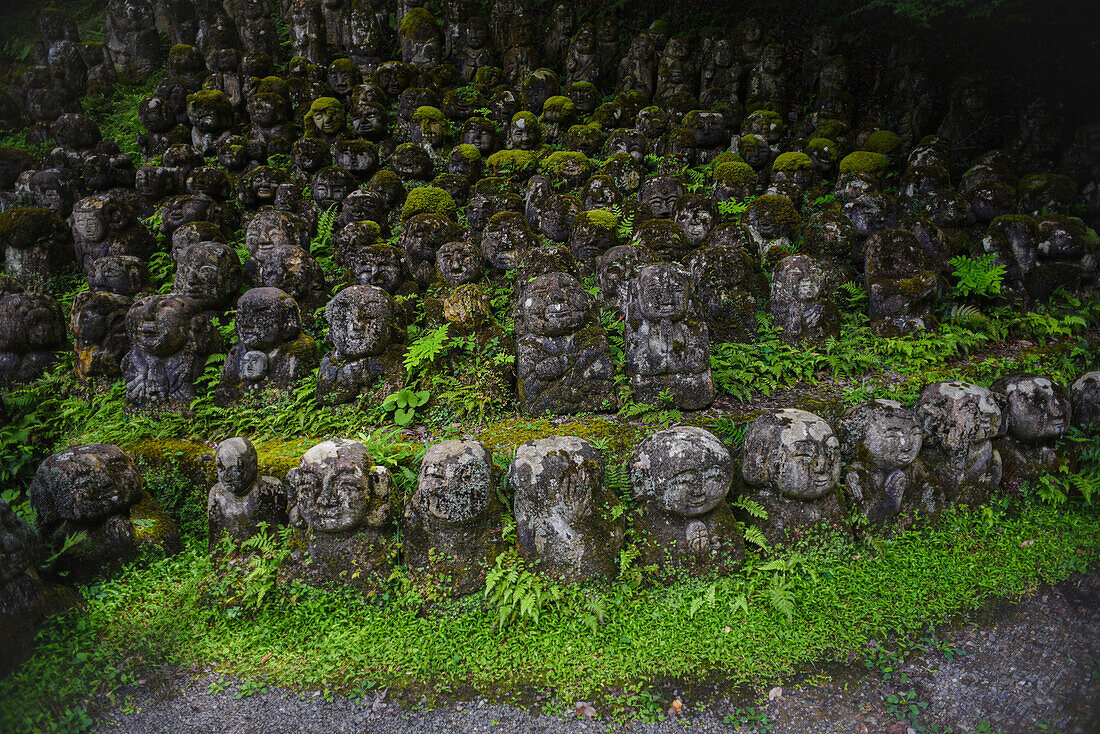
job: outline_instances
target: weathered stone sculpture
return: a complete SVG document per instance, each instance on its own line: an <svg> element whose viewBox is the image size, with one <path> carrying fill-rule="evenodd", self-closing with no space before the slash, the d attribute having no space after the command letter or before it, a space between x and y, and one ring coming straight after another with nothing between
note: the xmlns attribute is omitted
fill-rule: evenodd
<svg viewBox="0 0 1100 734"><path fill-rule="evenodd" d="M627 307L625 328L626 368L636 400L654 405L663 404L662 393L671 396L670 406L684 410L693 410L711 405L715 395L710 366L709 332L706 323L696 318L690 274L682 267L671 263L660 263L641 268L634 283Z"/></svg>
<svg viewBox="0 0 1100 734"><path fill-rule="evenodd" d="M485 274L486 268L485 259L480 249L471 242L451 242L442 246L438 251L436 256L437 266L442 279L452 285L461 285L479 282Z"/></svg>
<svg viewBox="0 0 1100 734"><path fill-rule="evenodd" d="M126 330L126 315L133 302L133 297L100 290L89 290L77 293L73 301L72 314L70 322L74 340L75 366L78 378L83 381L99 377L114 378L121 374L121 362L131 347Z"/></svg>
<svg viewBox="0 0 1100 734"><path fill-rule="evenodd" d="M809 338L839 337L840 333L840 314L831 292L829 273L826 266L807 255L792 255L780 261L773 273L771 292L770 311L777 325L782 328L784 340L793 343Z"/></svg>
<svg viewBox="0 0 1100 734"><path fill-rule="evenodd" d="M654 263L657 259L657 255L647 248L636 245L619 245L609 249L600 256L597 261L599 296L602 304L616 310L621 314L625 314L630 288L641 268Z"/></svg>
<svg viewBox="0 0 1100 734"><path fill-rule="evenodd" d="M613 369L606 333L596 323L591 299L577 279L564 273L551 273L538 277L524 289L517 311L517 371L518 393L529 415L540 415L547 411L558 414L614 410L617 405Z"/></svg>
<svg viewBox="0 0 1100 734"><path fill-rule="evenodd" d="M956 381L934 383L925 387L914 408L924 430L926 438L922 452L922 458L938 488L951 500L969 504L976 504L987 500L992 490L999 486L1002 475L1002 458L991 440L1000 432L1003 419L1001 410L991 391L976 385Z"/></svg>
<svg viewBox="0 0 1100 734"><path fill-rule="evenodd" d="M482 589L486 569L503 549L500 539L500 525L504 508L497 495L494 465L489 451L478 441L446 440L432 445L426 452L421 464L417 489L406 502L401 522L403 540L402 549L407 566L428 571L433 578L460 595Z"/></svg>
<svg viewBox="0 0 1100 734"><path fill-rule="evenodd" d="M138 299L127 312L126 322L131 348L122 363L122 371L126 384L126 402L129 407L148 409L167 408L186 408L195 397L194 382L202 374L206 359L212 349L212 324L197 301L186 296L170 294L148 296Z"/></svg>
<svg viewBox="0 0 1100 734"><path fill-rule="evenodd" d="M881 337L904 335L920 329L932 327L935 323L931 313L938 299L940 283L916 236L906 230L888 229L877 232L868 239L865 250L865 281L868 293L868 308L874 333Z"/></svg>
<svg viewBox="0 0 1100 734"><path fill-rule="evenodd" d="M288 472L288 505L292 517L296 516L304 527L299 531L300 539L288 560L286 575L300 577L312 584L335 582L363 589L374 587L389 576L396 528L396 492L388 469L375 465L364 445L354 441L339 439L318 444L304 454L298 467Z"/></svg>
<svg viewBox="0 0 1100 734"><path fill-rule="evenodd" d="M32 654L37 623L48 609L42 582L34 568L42 552L35 531L23 520L14 513L7 502L0 498L0 677L5 676Z"/></svg>
<svg viewBox="0 0 1100 734"><path fill-rule="evenodd" d="M817 415L798 409L780 409L767 412L753 421L746 431L742 446L742 473L746 484L756 489L747 496L764 507L768 515L762 530L771 545L784 545L794 540L812 526L823 523L833 528L847 530L847 520L835 488L841 471L840 444L829 424Z"/></svg>
<svg viewBox="0 0 1100 734"><path fill-rule="evenodd" d="M600 453L587 441L574 437L552 437L528 442L519 447L509 469L509 481L516 490L515 507L516 530L519 549L525 560L537 569L566 582L611 578L615 575L617 558L623 539L625 518L614 510L621 504L604 483L604 465Z"/></svg>
<svg viewBox="0 0 1100 734"><path fill-rule="evenodd" d="M896 401L873 399L849 408L838 423L838 431L842 440L842 449L848 463L845 480L849 500L872 527L878 527L903 512L917 510L926 515L939 509L934 492L925 486L923 470L917 461L924 439L922 428L914 412Z"/></svg>
<svg viewBox="0 0 1100 734"><path fill-rule="evenodd" d="M152 3L147 0L110 0L106 10L106 44L118 75L122 77L143 77L151 75L160 68L163 58L160 40L157 33Z"/></svg>
<svg viewBox="0 0 1100 734"><path fill-rule="evenodd" d="M329 303L325 310L325 317L330 327L329 338L335 348L322 359L318 376L317 398L323 404L340 404L354 401L380 377L392 378L396 375L403 377L403 336L396 323L396 308L392 297L382 289L372 286L351 286L339 292Z"/></svg>
<svg viewBox="0 0 1100 734"><path fill-rule="evenodd" d="M643 550L640 561L642 565L657 565L669 570L684 568L694 572L705 572L715 569L731 570L738 566L744 554L741 532L726 500L733 477L733 461L728 451L714 435L698 427L678 427L660 431L650 436L639 445L630 464L632 492L642 511L634 527L641 533Z"/></svg>
<svg viewBox="0 0 1100 734"><path fill-rule="evenodd" d="M1027 374L1014 374L1000 378L992 384L990 390L1003 398L1004 423L1007 435L998 439L995 443L1007 470L1018 476L1034 474L1043 468L1054 468L1059 458L1053 445L1067 432L1071 424L1071 404L1068 391L1063 385L1042 376Z"/></svg>
<svg viewBox="0 0 1100 734"><path fill-rule="evenodd" d="M50 548L59 549L66 537L84 531L84 540L58 559L52 571L65 574L68 581L85 581L99 575L116 563L134 557L144 548L159 548L166 553L178 552L181 546L177 528L146 491L143 478L133 460L116 445L90 444L69 448L51 455L39 465L30 487L30 500L37 513L41 537Z"/></svg>
<svg viewBox="0 0 1100 734"><path fill-rule="evenodd" d="M317 366L316 344L312 338L302 332L299 309L293 298L277 288L262 287L249 290L238 300L235 324L238 340L231 348L222 369L221 381L214 395L217 404L224 405L240 399L244 394L271 389L286 391L293 387L298 380Z"/></svg>
<svg viewBox="0 0 1100 734"><path fill-rule="evenodd" d="M766 280L758 265L743 247L735 244L709 244L694 251L688 261L696 298L709 329L711 341L719 343L744 343L756 341L757 333L756 311L758 302L766 297ZM725 241L721 231L716 230L717 238L710 241Z"/></svg>
<svg viewBox="0 0 1100 734"><path fill-rule="evenodd" d="M109 255L128 255L148 260L152 253L155 242L149 232L138 220L132 209L124 199L112 194L97 194L81 200L74 206L70 220L78 264L85 274L89 273L97 259Z"/></svg>
<svg viewBox="0 0 1100 734"><path fill-rule="evenodd" d="M218 481L210 490L207 503L208 537L211 549L215 548L223 535L227 535L236 543L241 543L259 532L261 523L266 524L267 530L273 532L276 527L288 523L286 491L282 483L274 477L259 475L257 454L251 442L244 437L233 437L220 442L215 453L215 461Z"/></svg>
<svg viewBox="0 0 1100 734"><path fill-rule="evenodd" d="M232 302L241 285L243 274L238 256L234 249L220 242L199 242L176 249L173 253L176 269L173 285L173 292L189 297L198 303L205 312L223 312Z"/></svg>
<svg viewBox="0 0 1100 734"><path fill-rule="evenodd" d="M1095 371L1084 374L1073 383L1070 391L1073 421L1074 426L1084 429L1100 425L1100 372Z"/></svg>
<svg viewBox="0 0 1100 734"><path fill-rule="evenodd" d="M0 387L9 387L16 383L30 382L42 376L60 357L61 350L66 348L65 325L60 305L54 297L44 293L26 293L15 279L0 277Z"/></svg>

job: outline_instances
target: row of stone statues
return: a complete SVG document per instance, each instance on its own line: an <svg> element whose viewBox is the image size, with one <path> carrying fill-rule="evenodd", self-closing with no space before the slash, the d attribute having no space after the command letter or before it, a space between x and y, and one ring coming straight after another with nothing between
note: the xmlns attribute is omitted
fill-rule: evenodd
<svg viewBox="0 0 1100 734"><path fill-rule="evenodd" d="M871 400L848 408L833 426L819 416L800 409L766 410L748 425L738 454L733 456L718 437L698 427L682 426L659 431L640 442L628 463L630 493L638 511L632 515L642 563L666 574L736 569L745 551L739 521L757 524L770 544L783 547L823 524L849 534L895 522L933 521L949 503L978 504L989 500L1006 476L1016 481L1073 459L1054 447L1072 424L1091 431L1100 426L1100 372L1079 377L1070 390L1044 377L1024 374L1006 376L987 388L959 381L927 385L912 408L891 400ZM246 438L234 437L220 443L214 456L218 481L208 494L210 547L218 548L223 534L242 542L264 527L290 525L298 538L282 574L316 583L336 581L367 589L388 577L399 551L408 567L461 594L480 588L487 568L508 545L501 532L507 486L514 492L515 541L520 553L536 569L567 582L607 578L615 575L627 520L622 499L607 486L604 458L590 442L574 436L553 436L519 445L507 470L505 484L487 447L474 440L444 440L431 445L422 459L416 488L403 502L389 470L376 464L361 442L339 439L313 445L284 481L260 474L256 450ZM48 457L38 469L29 493L39 521L36 535L4 508L4 584L33 567L35 537L54 550L77 532L84 540L59 558L52 571L83 582L150 546L172 552L180 546L175 527L150 497L134 461L116 446L96 444L72 447ZM744 514L748 501L758 506L754 514Z"/></svg>

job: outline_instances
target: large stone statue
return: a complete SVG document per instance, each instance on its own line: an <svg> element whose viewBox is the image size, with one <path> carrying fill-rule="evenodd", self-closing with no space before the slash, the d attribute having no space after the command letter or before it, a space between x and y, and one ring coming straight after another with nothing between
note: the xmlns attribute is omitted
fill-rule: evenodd
<svg viewBox="0 0 1100 734"><path fill-rule="evenodd" d="M1084 374L1073 383L1070 392L1074 426L1084 429L1100 425L1100 372L1095 371Z"/></svg>
<svg viewBox="0 0 1100 734"><path fill-rule="evenodd" d="M1016 476L1036 474L1045 468L1054 468L1060 458L1054 445L1071 427L1071 401L1065 386L1042 376L1027 374L1014 374L997 379L990 388L993 393L1002 396L1006 435L995 442L1007 470L1011 469Z"/></svg>
<svg viewBox="0 0 1100 734"><path fill-rule="evenodd" d="M698 427L678 427L660 431L650 436L639 445L630 464L630 472L634 498L642 510L634 526L641 534L642 553L640 565L660 565L667 570L684 568L698 573L715 569L732 570L739 565L744 553L741 532L726 500L733 478L733 461L728 451L714 435Z"/></svg>
<svg viewBox="0 0 1100 734"><path fill-rule="evenodd" d="M517 525L516 531L520 553L532 567L566 582L613 578L616 572L618 555L623 539L625 516L614 510L622 505L604 483L604 465L600 452L582 438L561 436L527 442L519 447L509 469L509 480L516 492L514 513Z"/></svg>
<svg viewBox="0 0 1100 734"><path fill-rule="evenodd" d="M489 451L479 441L447 440L432 445L426 452L421 464L417 489L406 502L401 523L403 539L402 549L407 566L428 571L433 579L461 594L474 592L482 587L486 569L504 548L500 540L500 525L504 508L496 492L495 468Z"/></svg>
<svg viewBox="0 0 1100 734"><path fill-rule="evenodd" d="M46 293L25 293L20 283L12 278L0 276L0 387L8 387L16 383L29 382L40 377L59 360L61 351L66 347L65 325L61 307L56 299Z"/></svg>
<svg viewBox="0 0 1100 734"><path fill-rule="evenodd" d="M324 404L340 404L354 401L380 377L393 379L397 375L403 376L403 332L398 328L396 308L393 298L383 289L373 286L351 286L339 292L329 303L325 310L325 317L330 326L329 337L334 347L333 351L325 355L320 365L317 393L318 401Z"/></svg>
<svg viewBox="0 0 1100 734"><path fill-rule="evenodd" d="M664 404L662 394L671 396L670 405L678 409L693 410L709 406L714 400L714 389L710 366L710 344L707 324L695 317L690 274L683 267L672 263L659 263L640 269L627 306L625 331L626 353L626 368L636 400L656 405Z"/></svg>
<svg viewBox="0 0 1100 734"><path fill-rule="evenodd" d="M195 396L194 383L204 370L206 359L213 349L213 330L209 317L203 313L201 304L186 296L171 294L148 296L138 299L127 312L126 322L131 348L122 363L122 371L126 384L126 402L128 406L138 408L187 408Z"/></svg>

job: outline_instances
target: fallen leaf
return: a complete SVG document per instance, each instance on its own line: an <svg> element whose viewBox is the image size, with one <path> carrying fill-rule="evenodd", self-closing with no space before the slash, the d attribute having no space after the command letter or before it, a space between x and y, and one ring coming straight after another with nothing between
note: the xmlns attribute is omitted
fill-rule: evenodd
<svg viewBox="0 0 1100 734"><path fill-rule="evenodd" d="M858 728L858 734L869 734L868 728L866 724L861 721Z"/></svg>
<svg viewBox="0 0 1100 734"><path fill-rule="evenodd" d="M768 694L769 701L783 698L783 691L782 687L776 686L771 689Z"/></svg>
<svg viewBox="0 0 1100 734"><path fill-rule="evenodd" d="M575 715L579 718L584 718L590 720L594 718L596 714L596 711L590 703L581 701L576 703Z"/></svg>
<svg viewBox="0 0 1100 734"><path fill-rule="evenodd" d="M259 664L262 665L264 664L272 657L273 653L269 652L262 657Z"/></svg>
<svg viewBox="0 0 1100 734"><path fill-rule="evenodd" d="M1020 543L1020 547L1022 548L1029 547L1033 546L1035 544L1035 540L1031 539L1033 540L1026 540Z"/></svg>
<svg viewBox="0 0 1100 734"><path fill-rule="evenodd" d="M723 630L723 631L725 634L729 634L731 631L731 627L729 626L725 626Z"/></svg>
<svg viewBox="0 0 1100 734"><path fill-rule="evenodd" d="M671 710L673 710L677 713L681 713L683 705L680 699L675 699L671 705Z"/></svg>

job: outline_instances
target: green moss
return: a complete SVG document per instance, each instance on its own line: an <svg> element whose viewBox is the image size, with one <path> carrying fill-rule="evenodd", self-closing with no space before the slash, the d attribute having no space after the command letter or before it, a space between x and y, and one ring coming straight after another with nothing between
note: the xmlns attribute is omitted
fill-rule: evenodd
<svg viewBox="0 0 1100 734"><path fill-rule="evenodd" d="M526 111L520 111L513 115L511 119L511 124L513 125L522 120L526 126L536 127L538 123L538 119L532 112Z"/></svg>
<svg viewBox="0 0 1100 734"><path fill-rule="evenodd" d="M424 8L417 7L410 10L405 14L401 21L400 28L400 32L403 37L414 38L421 38L428 33L437 31L435 18L432 13Z"/></svg>
<svg viewBox="0 0 1100 734"><path fill-rule="evenodd" d="M441 111L436 107L424 105L418 108L414 113L412 117L412 122L419 123L428 121L447 124L447 119Z"/></svg>
<svg viewBox="0 0 1100 734"><path fill-rule="evenodd" d="M169 51L169 57L181 55L187 53L188 49L192 49L196 47L189 44L184 44L180 43L172 46Z"/></svg>
<svg viewBox="0 0 1100 734"><path fill-rule="evenodd" d="M453 220L457 210L454 200L449 193L442 189L430 186L424 186L413 190L409 192L401 212L402 223L416 215L424 213L431 213L438 214Z"/></svg>
<svg viewBox="0 0 1100 734"><path fill-rule="evenodd" d="M503 175L513 175L533 172L538 160L538 152L515 149L504 149L491 154L486 160L486 165L493 173Z"/></svg>
<svg viewBox="0 0 1100 734"><path fill-rule="evenodd" d="M598 98L602 96L596 86L589 82L585 81L580 81L572 84L567 88L571 91L583 94L593 95Z"/></svg>
<svg viewBox="0 0 1100 734"><path fill-rule="evenodd" d="M219 90L213 90L203 89L195 92L187 96L186 100L188 104L196 103L204 107L225 105L227 106L232 105L227 95L223 92Z"/></svg>
<svg viewBox="0 0 1100 734"><path fill-rule="evenodd" d="M713 176L716 172L718 167L724 163L733 162L737 162L744 163L744 160L740 154L730 151L724 151L715 157L710 164L710 169Z"/></svg>
<svg viewBox="0 0 1100 734"><path fill-rule="evenodd" d="M299 465L302 455L317 442L313 439L306 439L274 439L253 443L257 453L259 474L272 476L283 481L288 472Z"/></svg>
<svg viewBox="0 0 1100 734"><path fill-rule="evenodd" d="M802 221L796 208L788 197L780 195L762 195L750 202L746 214L750 212L761 212L764 218L789 231L796 231Z"/></svg>
<svg viewBox="0 0 1100 734"><path fill-rule="evenodd" d="M591 162L585 154L577 151L555 151L542 161L541 169L552 174L560 173L563 167L570 163L574 163L583 168L587 169L591 169Z"/></svg>
<svg viewBox="0 0 1100 734"><path fill-rule="evenodd" d="M561 118L574 116L575 112L575 106L572 100L568 97L561 95L556 95L548 98L543 104L542 114L545 115L549 112L555 113Z"/></svg>
<svg viewBox="0 0 1100 734"><path fill-rule="evenodd" d="M774 161L772 167L772 172L789 172L801 170L812 170L813 166L813 161L807 154L793 151L780 154Z"/></svg>
<svg viewBox="0 0 1100 734"><path fill-rule="evenodd" d="M755 184L758 176L752 167L742 161L729 161L721 164L714 170L714 180L726 182L737 185L742 185Z"/></svg>
<svg viewBox="0 0 1100 734"><path fill-rule="evenodd" d="M470 144L464 143L456 146L452 149L452 154L457 154L464 160L471 163L475 163L482 159L481 152L474 146Z"/></svg>
<svg viewBox="0 0 1100 734"><path fill-rule="evenodd" d="M889 161L886 156L880 153L867 151L858 151L849 154L840 161L839 168L840 173L858 173L876 176L882 175L889 168Z"/></svg>
<svg viewBox="0 0 1100 734"><path fill-rule="evenodd" d="M307 119L316 114L328 111L336 111L342 114L343 110L342 104L336 98L330 97L321 97L314 100L305 116Z"/></svg>
<svg viewBox="0 0 1100 734"><path fill-rule="evenodd" d="M576 436L607 448L608 458L623 460L630 456L639 442L652 431L649 427L622 423L602 418L589 418L564 424L544 419L504 421L492 425L479 435L479 439L494 453L511 455L517 447L529 441L557 436Z"/></svg>
<svg viewBox="0 0 1100 734"><path fill-rule="evenodd" d="M880 130L871 134L868 138L864 146L866 151L888 155L898 150L901 145L901 138L896 133L886 130Z"/></svg>
<svg viewBox="0 0 1100 734"><path fill-rule="evenodd" d="M0 214L0 239L6 241L10 239L17 233L25 232L28 228L35 229L47 226L51 213L45 209L34 207L18 207L9 209Z"/></svg>
<svg viewBox="0 0 1100 734"><path fill-rule="evenodd" d="M833 140L837 140L846 136L849 127L843 121L828 119L817 122L812 138L825 138Z"/></svg>
<svg viewBox="0 0 1100 734"><path fill-rule="evenodd" d="M575 224L586 222L600 228L612 230L616 229L618 221L617 217L609 211L601 209L582 211L576 218Z"/></svg>
<svg viewBox="0 0 1100 734"><path fill-rule="evenodd" d="M835 159L838 154L837 145L830 139L822 137L814 137L806 145L807 152L814 155L823 156L829 156Z"/></svg>
<svg viewBox="0 0 1100 734"><path fill-rule="evenodd" d="M158 549L167 554L178 553L182 548L181 540L176 525L160 505L146 491L138 503L130 508L129 518L133 524L135 541L138 547L144 549Z"/></svg>

